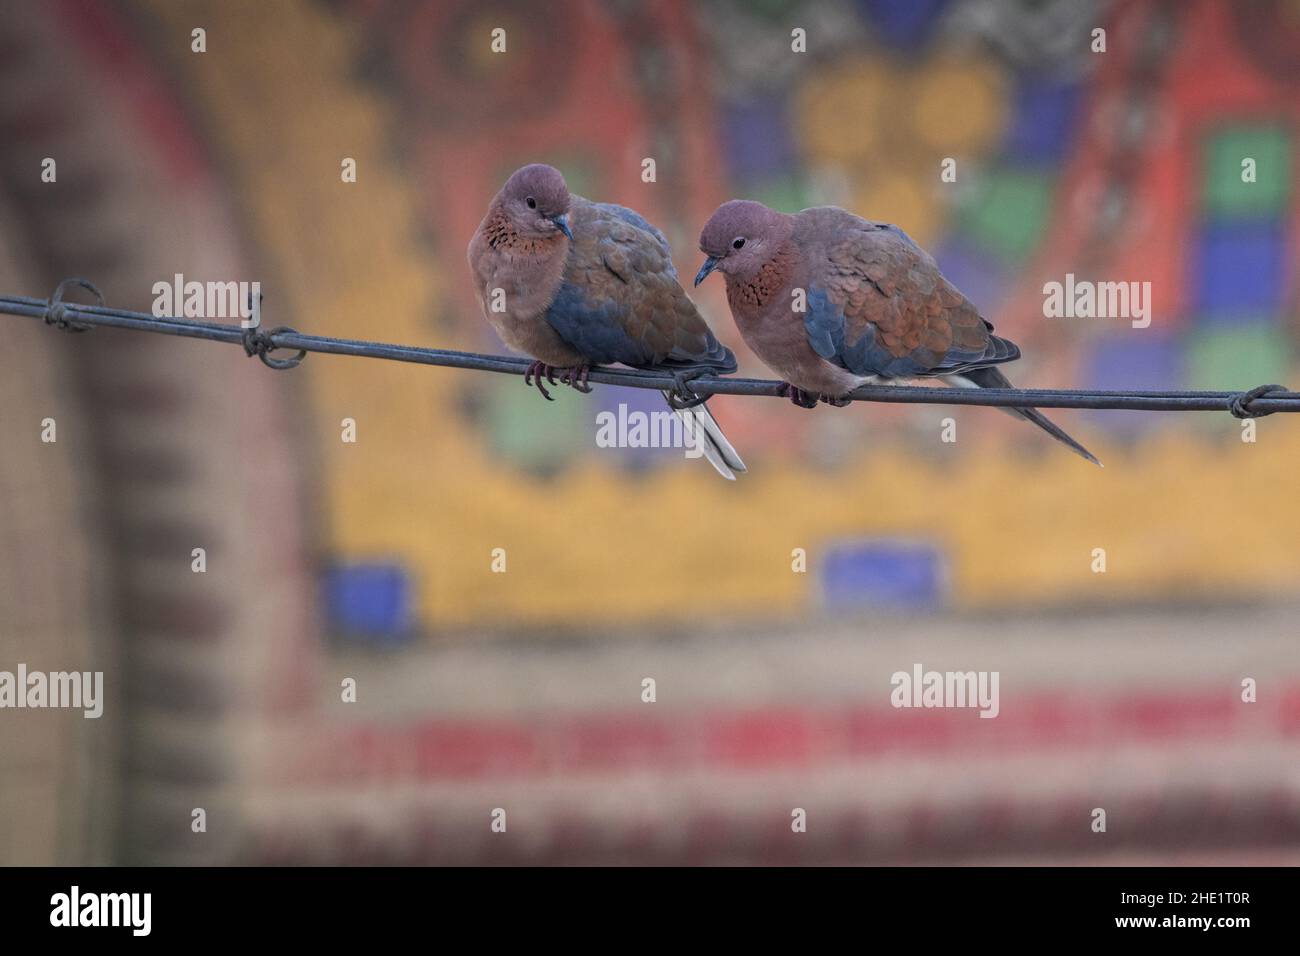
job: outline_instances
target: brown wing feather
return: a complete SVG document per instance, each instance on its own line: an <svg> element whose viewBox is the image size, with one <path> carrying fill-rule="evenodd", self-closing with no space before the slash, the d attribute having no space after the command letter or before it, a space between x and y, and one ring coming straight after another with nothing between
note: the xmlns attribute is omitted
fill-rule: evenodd
<svg viewBox="0 0 1300 956"><path fill-rule="evenodd" d="M944 278L933 259L895 227L852 217L852 224L839 223L835 241L827 248L825 281L830 297L845 310L845 342L855 342L866 333L868 324L875 327L878 342L895 358L909 357L922 369L932 369L943 364L949 352L979 355L991 347L990 326L982 319L977 308Z"/></svg>

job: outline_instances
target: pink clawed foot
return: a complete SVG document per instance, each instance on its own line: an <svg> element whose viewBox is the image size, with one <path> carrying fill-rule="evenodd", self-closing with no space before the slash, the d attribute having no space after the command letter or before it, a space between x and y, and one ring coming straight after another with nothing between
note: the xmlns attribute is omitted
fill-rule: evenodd
<svg viewBox="0 0 1300 956"><path fill-rule="evenodd" d="M584 394L593 391L587 380L592 366L585 364L565 369L561 375L559 381Z"/></svg>
<svg viewBox="0 0 1300 956"><path fill-rule="evenodd" d="M800 407L809 409L813 408L820 402L836 407L844 407L850 404L852 399L801 390L787 382L782 382L778 391L780 395L789 397L792 403Z"/></svg>
<svg viewBox="0 0 1300 956"><path fill-rule="evenodd" d="M819 396L815 393L804 391L787 382L782 382L777 394L788 397L792 403L800 407L808 409L814 408L818 402Z"/></svg>
<svg viewBox="0 0 1300 956"><path fill-rule="evenodd" d="M543 378L551 385L557 385L556 373L561 372L558 382L583 393L590 393L592 389L588 382L591 365L585 365L563 368L548 365L540 361L535 361L527 367L524 377L525 386L535 385L539 392L549 401L554 400L543 383Z"/></svg>
<svg viewBox="0 0 1300 956"><path fill-rule="evenodd" d="M557 384L554 376L556 369L540 361L534 361L527 367L524 377L524 385L529 386L534 385L546 400L550 401L554 400L543 384L543 376L553 385Z"/></svg>

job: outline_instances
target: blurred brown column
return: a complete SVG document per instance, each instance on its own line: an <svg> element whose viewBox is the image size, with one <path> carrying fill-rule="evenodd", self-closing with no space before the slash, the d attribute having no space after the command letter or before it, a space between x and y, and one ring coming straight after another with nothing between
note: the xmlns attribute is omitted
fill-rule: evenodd
<svg viewBox="0 0 1300 956"><path fill-rule="evenodd" d="M273 372L228 346L102 328L74 336L23 318L0 318L0 669L103 670L107 703L99 721L66 711L0 711L0 863L194 863L228 861L238 846L247 767L272 716L298 705L312 682L315 648L300 447L292 409L302 391L300 376ZM274 304L273 277L257 274L242 246L228 187L209 168L195 132L177 125L186 114L179 107L146 114L174 91L149 62L157 87L140 96L145 53L133 47L130 22L87 22L120 15L112 5L31 5L32 16L3 18L0 28L0 290L46 296L61 278L77 274L98 283L111 305L148 312L152 285L179 272L199 281L261 280ZM56 418L58 443L40 442L40 421ZM40 181L42 157L57 159L57 182ZM206 549L207 573L192 571L192 549ZM191 830L194 809L207 813L206 833Z"/></svg>
<svg viewBox="0 0 1300 956"><path fill-rule="evenodd" d="M13 672L21 661L32 670L110 670L115 657L105 576L106 556L95 527L96 496L86 422L79 414L49 329L31 321L7 320L0 328L0 442L0 669ZM113 770L117 742L115 706L106 703L103 718L87 720L79 710L3 710L0 718L0 863L18 865L108 863L115 818ZM18 289L32 270L22 262L18 237L0 232L0 289ZM53 419L56 443L41 440L44 419ZM0 223L14 222L4 202L0 200Z"/></svg>

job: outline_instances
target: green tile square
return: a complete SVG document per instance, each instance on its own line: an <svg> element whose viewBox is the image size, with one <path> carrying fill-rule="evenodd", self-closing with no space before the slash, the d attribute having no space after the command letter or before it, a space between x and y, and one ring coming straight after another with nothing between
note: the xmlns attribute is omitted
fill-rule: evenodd
<svg viewBox="0 0 1300 956"><path fill-rule="evenodd" d="M1190 388L1210 390L1245 390L1258 385L1284 382L1292 366L1292 346L1284 329L1280 324L1265 317L1260 317L1248 322L1244 321L1195 330L1187 338L1187 365Z"/></svg>
<svg viewBox="0 0 1300 956"><path fill-rule="evenodd" d="M1290 193L1292 173L1292 151L1289 131L1281 125L1235 125L1222 128L1208 139L1205 146L1203 200L1206 211L1211 215L1226 218L1246 218L1269 214L1280 215L1285 211ZM1255 182L1243 182L1242 161L1247 158L1255 160Z"/></svg>
<svg viewBox="0 0 1300 956"><path fill-rule="evenodd" d="M958 212L959 229L981 246L1010 262L1018 262L1028 256L1043 234L1051 209L1054 187L1053 176L1036 171L1004 169L990 172L971 193Z"/></svg>
<svg viewBox="0 0 1300 956"><path fill-rule="evenodd" d="M749 0L749 12L756 16L770 21L784 23L792 13L796 11L800 5L799 0Z"/></svg>
<svg viewBox="0 0 1300 956"><path fill-rule="evenodd" d="M495 452L526 468L553 469L575 454L581 454L591 447L594 433L593 403L561 384L546 386L555 400L549 403L532 387L525 387L518 376L504 377L503 383L491 389L486 396L486 422L489 441Z"/></svg>

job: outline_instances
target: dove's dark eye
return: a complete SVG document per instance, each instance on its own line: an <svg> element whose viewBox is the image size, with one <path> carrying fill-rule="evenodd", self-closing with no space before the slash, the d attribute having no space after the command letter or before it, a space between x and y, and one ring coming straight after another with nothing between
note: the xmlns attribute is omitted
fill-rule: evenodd
<svg viewBox="0 0 1300 956"><path fill-rule="evenodd" d="M530 196L526 198L526 202L527 206L531 209L536 209L537 205L536 199Z"/></svg>
<svg viewBox="0 0 1300 956"><path fill-rule="evenodd" d="M742 248L744 245L746 240L742 237L738 237L732 242L732 247L737 250Z"/></svg>

